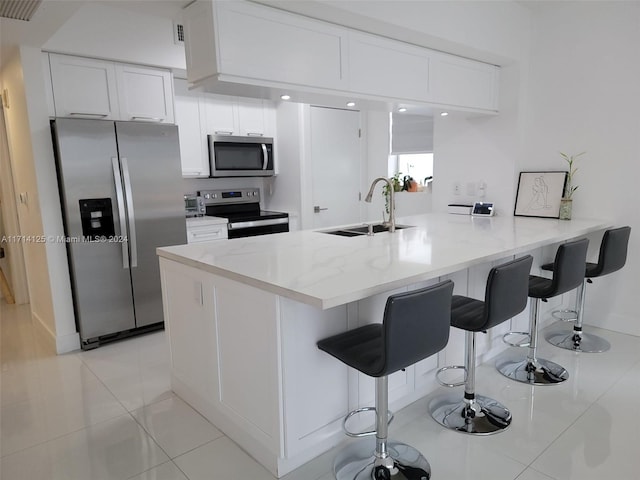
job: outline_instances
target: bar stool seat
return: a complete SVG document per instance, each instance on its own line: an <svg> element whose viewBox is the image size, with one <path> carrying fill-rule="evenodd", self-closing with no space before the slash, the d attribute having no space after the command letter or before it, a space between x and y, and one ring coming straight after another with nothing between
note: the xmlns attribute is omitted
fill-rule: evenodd
<svg viewBox="0 0 640 480"><path fill-rule="evenodd" d="M569 375L565 368L556 363L537 357L537 344L540 302L564 293L576 288L582 283L588 245L587 238L561 244L556 253L552 279L533 275L529 276L530 319L528 350L527 356L513 358L508 354L500 356L496 363L496 367L500 373L513 380L534 385L548 385L560 383L567 380Z"/></svg>
<svg viewBox="0 0 640 480"><path fill-rule="evenodd" d="M451 387L465 385L464 397L457 394L442 395L433 399L429 407L431 414L436 421L447 428L464 433L479 435L486 435L503 431L511 424L511 413L506 407L496 400L475 393L476 345L476 332L485 331L506 321L523 311L527 304L529 274L533 258L529 255L492 268L488 275L484 301L456 295L452 299L451 325L465 331L465 366L445 367L439 370L437 375L451 368L465 369L465 381L459 384L448 384L438 380L442 385Z"/></svg>
<svg viewBox="0 0 640 480"><path fill-rule="evenodd" d="M430 480L431 468L425 457L413 447L402 443L388 440L388 375L407 367L442 350L448 342L453 282L446 281L436 285L405 293L390 296L387 300L382 324L371 324L320 340L317 344L318 348L328 353L349 366L369 376L376 378L376 408L368 407L349 413L343 423L348 435L357 437L375 435L376 442L361 440L346 447L334 460L334 474L336 479L363 480ZM347 431L345 422L355 412L376 410L376 429L370 432L356 433Z"/></svg>
<svg viewBox="0 0 640 480"><path fill-rule="evenodd" d="M568 328L564 325L547 330L545 337L548 342L558 347L578 352L593 353L605 352L611 348L609 342L603 338L583 331L583 318L586 288L586 283L592 283L591 279L607 275L621 269L626 264L628 245L631 229L629 225L605 231L600 247L597 263L586 262L585 274L582 282L578 288L576 296L576 306L574 311L575 315L565 320L575 320L573 328ZM554 269L554 264L545 264L540 268L550 271Z"/></svg>

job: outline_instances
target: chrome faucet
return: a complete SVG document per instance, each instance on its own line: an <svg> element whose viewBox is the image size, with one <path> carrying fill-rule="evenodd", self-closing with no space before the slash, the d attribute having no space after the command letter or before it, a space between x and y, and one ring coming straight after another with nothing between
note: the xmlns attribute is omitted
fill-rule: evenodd
<svg viewBox="0 0 640 480"><path fill-rule="evenodd" d="M388 185L389 197L389 209L390 213L388 225L390 233L395 232L395 219L394 196L394 188L391 180L385 177L377 177L372 183L368 193L365 199L366 202L371 203L372 199L373 192L377 183L381 181L385 181Z"/></svg>

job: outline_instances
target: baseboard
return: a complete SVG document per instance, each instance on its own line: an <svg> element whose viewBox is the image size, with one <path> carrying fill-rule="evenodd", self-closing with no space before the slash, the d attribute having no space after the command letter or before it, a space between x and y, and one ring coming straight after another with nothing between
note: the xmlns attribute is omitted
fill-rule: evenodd
<svg viewBox="0 0 640 480"><path fill-rule="evenodd" d="M67 353L69 352L80 349L80 340L79 335L76 331L73 334L58 336L53 332L51 330L37 313L32 310L32 317L34 321L35 330L40 340L44 342L49 349L59 354Z"/></svg>

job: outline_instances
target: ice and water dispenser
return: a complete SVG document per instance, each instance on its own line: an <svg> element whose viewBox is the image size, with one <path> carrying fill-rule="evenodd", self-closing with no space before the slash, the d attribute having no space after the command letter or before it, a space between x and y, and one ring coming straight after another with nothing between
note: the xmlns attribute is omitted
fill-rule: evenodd
<svg viewBox="0 0 640 480"><path fill-rule="evenodd" d="M102 238L111 238L115 236L114 223L111 198L100 198L98 199L79 199L82 230L82 234L85 240L98 240Z"/></svg>

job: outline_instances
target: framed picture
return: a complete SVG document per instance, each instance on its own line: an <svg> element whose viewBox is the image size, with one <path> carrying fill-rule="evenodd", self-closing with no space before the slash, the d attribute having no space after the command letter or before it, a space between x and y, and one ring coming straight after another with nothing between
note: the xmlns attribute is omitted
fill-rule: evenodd
<svg viewBox="0 0 640 480"><path fill-rule="evenodd" d="M539 172L520 172L514 212L514 216L523 216L553 218L559 218L560 206L560 202L564 191L567 175L567 171L543 171Z"/></svg>

